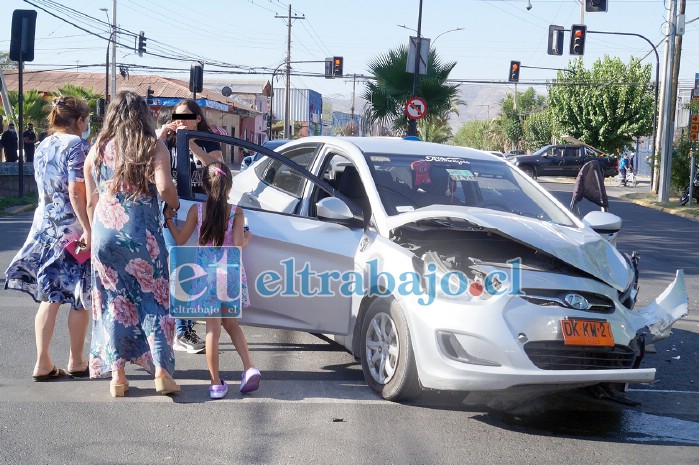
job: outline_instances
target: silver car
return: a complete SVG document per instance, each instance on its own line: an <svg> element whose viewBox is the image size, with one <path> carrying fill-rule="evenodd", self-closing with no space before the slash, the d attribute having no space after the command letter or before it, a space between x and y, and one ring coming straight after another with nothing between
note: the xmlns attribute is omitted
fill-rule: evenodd
<svg viewBox="0 0 699 465"><path fill-rule="evenodd" d="M504 160L467 148L388 138L308 137L291 142L235 177L229 202L243 206L254 238L243 254L252 305L243 312L241 323L328 334L360 360L367 383L378 395L390 400L410 399L424 389L494 391L546 385L548 389L569 389L602 383L648 383L654 380L654 368L638 369L645 343L668 335L672 323L688 313L683 271L650 306L634 311L638 277L633 260L617 251L612 242L621 219L607 212L594 212L580 221L534 181Z"/></svg>

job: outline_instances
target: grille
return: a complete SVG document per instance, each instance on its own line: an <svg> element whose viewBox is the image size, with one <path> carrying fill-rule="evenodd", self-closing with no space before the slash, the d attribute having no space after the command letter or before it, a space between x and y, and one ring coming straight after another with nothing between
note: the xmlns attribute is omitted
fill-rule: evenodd
<svg viewBox="0 0 699 465"><path fill-rule="evenodd" d="M595 313L613 313L615 309L614 302L608 297L598 294L581 291L565 291L546 289L540 289L524 288L521 297L528 301L541 306L559 306L567 308L571 308L565 301L565 295L572 292L582 296L590 303L590 308L583 311Z"/></svg>
<svg viewBox="0 0 699 465"><path fill-rule="evenodd" d="M630 348L618 345L611 347L566 346L563 342L557 341L541 342L536 341L525 343L524 348L525 352L529 358L538 368L546 370L587 370L610 369L631 368L636 358L635 352Z"/></svg>

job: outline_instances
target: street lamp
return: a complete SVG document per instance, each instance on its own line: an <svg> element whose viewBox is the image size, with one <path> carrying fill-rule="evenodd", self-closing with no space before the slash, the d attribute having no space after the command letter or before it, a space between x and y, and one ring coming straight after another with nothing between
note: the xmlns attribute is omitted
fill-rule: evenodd
<svg viewBox="0 0 699 465"><path fill-rule="evenodd" d="M433 48L435 43L439 37L448 33L463 30L466 28L458 27L457 28L445 31L436 36L435 39L433 39L431 44Z"/></svg>
<svg viewBox="0 0 699 465"><path fill-rule="evenodd" d="M111 30L108 42L112 44L111 71L111 92L110 97L114 97L116 93L116 45L116 12L117 0L113 0L112 17L111 26ZM99 9L105 12L109 24L109 16L107 8L104 7ZM106 61L109 63L109 60Z"/></svg>
<svg viewBox="0 0 699 465"><path fill-rule="evenodd" d="M268 122L268 140L272 140L272 132L273 110L274 84L274 81L276 74L280 67L286 64L286 60L275 68L272 74L272 79L270 93L269 115Z"/></svg>

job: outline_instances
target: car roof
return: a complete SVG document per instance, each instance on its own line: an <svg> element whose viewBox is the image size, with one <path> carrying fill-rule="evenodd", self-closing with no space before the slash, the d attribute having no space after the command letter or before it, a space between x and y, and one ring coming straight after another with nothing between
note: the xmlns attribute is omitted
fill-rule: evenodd
<svg viewBox="0 0 699 465"><path fill-rule="evenodd" d="M274 140L269 140L263 143L262 146L267 148L274 149L283 145L291 141L288 139L272 139Z"/></svg>
<svg viewBox="0 0 699 465"><path fill-rule="evenodd" d="M402 155L413 155L420 154L447 157L466 157L475 159L492 160L492 156L486 152L466 147L411 140L394 137L343 137L321 136L311 136L299 139L293 142L308 143L321 143L335 145L341 147L351 145L366 153L388 153Z"/></svg>

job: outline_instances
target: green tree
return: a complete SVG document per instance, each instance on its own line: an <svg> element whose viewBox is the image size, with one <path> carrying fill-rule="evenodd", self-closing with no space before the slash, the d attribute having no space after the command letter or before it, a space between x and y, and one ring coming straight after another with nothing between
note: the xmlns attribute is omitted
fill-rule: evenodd
<svg viewBox="0 0 699 465"><path fill-rule="evenodd" d="M90 89L72 84L66 84L56 92L54 92L54 96L71 96L80 98L86 101L92 114L96 114L97 99L104 98L104 94L97 92L93 89Z"/></svg>
<svg viewBox="0 0 699 465"><path fill-rule="evenodd" d="M534 89L531 87L522 92L516 92L516 94L508 94L501 102L501 107L500 112L496 120L499 129L512 146L517 147L521 145L525 138L525 133L524 126L526 121L531 114L541 111L545 105L545 98L536 94Z"/></svg>
<svg viewBox="0 0 699 465"><path fill-rule="evenodd" d="M385 126L391 127L399 133L407 131L408 122L404 111L405 103L412 95L413 74L405 72L408 52L406 46L401 46L373 59L369 64L369 69L375 80L367 83L363 97L369 104L368 118L370 123L377 122ZM435 50L431 48L428 59L427 74L419 77L418 95L426 101L428 108L428 115L442 117L449 114L454 102L458 97L458 85L447 83L448 76L457 62L443 63Z"/></svg>
<svg viewBox="0 0 699 465"><path fill-rule="evenodd" d="M553 123L550 111L546 110L542 110L531 114L525 121L523 126L524 140L524 147L532 151L536 151L543 146L550 144L553 136Z"/></svg>
<svg viewBox="0 0 699 465"><path fill-rule="evenodd" d="M495 122L482 120L468 121L458 129L451 142L454 145L476 148L480 150L503 150L504 142L498 129Z"/></svg>
<svg viewBox="0 0 699 465"><path fill-rule="evenodd" d="M0 52L0 69L15 69L18 67L17 62L11 60L9 56L9 52L1 51Z"/></svg>
<svg viewBox="0 0 699 465"><path fill-rule="evenodd" d="M31 123L38 127L44 127L49 113L49 102L45 95L34 89L24 93L23 112L23 124ZM0 113L18 124L19 110L18 97L19 93L16 91L8 91L7 93L12 109L14 115L6 115L3 108L0 108Z"/></svg>
<svg viewBox="0 0 699 465"><path fill-rule="evenodd" d="M570 72L559 71L557 82L549 86L549 106L554 122L562 133L571 135L608 153L616 153L631 145L635 139L652 133L653 93L650 85L651 65L642 65L638 59L632 58L626 66L620 59L606 56L596 61L590 70L584 68L581 60L574 60L569 65Z"/></svg>

